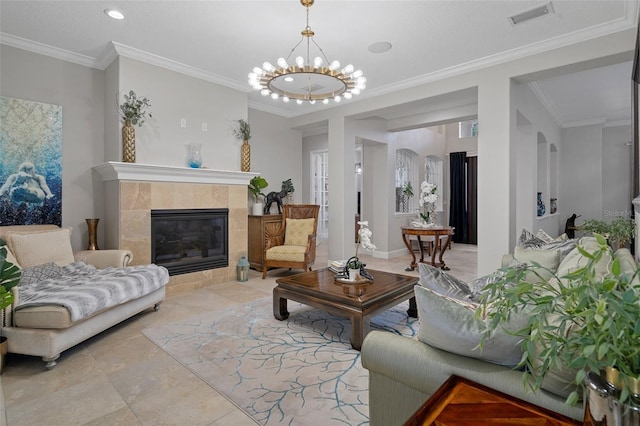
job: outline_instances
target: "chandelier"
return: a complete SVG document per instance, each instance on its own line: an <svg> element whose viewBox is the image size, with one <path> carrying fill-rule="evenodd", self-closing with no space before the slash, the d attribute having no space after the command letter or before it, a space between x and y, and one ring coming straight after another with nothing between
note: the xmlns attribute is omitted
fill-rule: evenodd
<svg viewBox="0 0 640 426"><path fill-rule="evenodd" d="M335 102L339 102L343 99L349 99L358 94L366 87L366 80L361 70L357 70L350 64L342 68L339 61L335 60L330 62L319 45L313 40L314 34L309 25L309 9L313 4L315 0L299 0L306 9L306 26L301 33L302 38L291 50L286 58L282 57L277 60L277 67L266 61L261 67L255 67L249 75L249 83L255 90L259 90L263 96L270 96L275 100L279 98L288 103L293 98L299 105L306 101L314 105L318 100L327 105L332 98ZM306 51L304 56L297 56L294 63L287 62L304 40L306 43ZM311 61L311 42L321 54Z"/></svg>

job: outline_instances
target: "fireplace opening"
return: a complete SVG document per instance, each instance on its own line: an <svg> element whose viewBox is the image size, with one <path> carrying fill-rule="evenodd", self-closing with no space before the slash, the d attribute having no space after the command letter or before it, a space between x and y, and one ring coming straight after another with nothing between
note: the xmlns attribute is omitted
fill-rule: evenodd
<svg viewBox="0 0 640 426"><path fill-rule="evenodd" d="M216 209L187 209L151 210L151 261L168 269L170 275L175 275L218 268L228 267L228 208L218 208Z"/></svg>

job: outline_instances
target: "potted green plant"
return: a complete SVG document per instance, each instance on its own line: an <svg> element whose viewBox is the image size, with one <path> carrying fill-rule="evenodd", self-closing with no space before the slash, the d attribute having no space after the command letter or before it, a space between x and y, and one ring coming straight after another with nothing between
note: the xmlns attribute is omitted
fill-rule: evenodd
<svg viewBox="0 0 640 426"><path fill-rule="evenodd" d="M234 136L238 139L243 141L241 149L241 171L246 172L250 171L250 146L249 141L251 137L251 129L250 125L245 119L236 120L237 125L233 130Z"/></svg>
<svg viewBox="0 0 640 426"><path fill-rule="evenodd" d="M585 264L562 277L536 264L504 268L500 270L495 281L486 285L481 296L481 307L476 314L486 317L488 324L485 339L515 315L524 314L528 316L528 325L515 333L522 339L523 356L519 366L524 368L523 382L539 390L548 372L561 367L575 372L574 383L577 387L567 396L567 403L574 404L579 400L579 390L585 386L587 376L614 371L626 378L610 385L619 387L614 396L620 402L627 402L633 392L633 383L640 375L640 269L636 268L633 273L624 272L618 257L609 264L608 272L597 274L596 267L600 268L611 252L603 235L595 234L598 248L590 253L579 244L577 249L586 260Z"/></svg>
<svg viewBox="0 0 640 426"><path fill-rule="evenodd" d="M619 216L611 222L606 222L601 220L591 219L585 221L579 228L581 231L595 233L602 235L609 240L610 243L617 243L617 247L623 247L633 239L636 235L636 225L635 220Z"/></svg>
<svg viewBox="0 0 640 426"><path fill-rule="evenodd" d="M284 181L283 181L281 186L281 190L287 192L287 197L286 195L287 203L291 203L293 200L293 194L295 190L292 181L292 179L288 179Z"/></svg>
<svg viewBox="0 0 640 426"><path fill-rule="evenodd" d="M11 305L14 300L14 296L10 289L18 285L21 277L21 270L14 264L7 260L7 250L6 246L0 246L0 310L4 309ZM0 374L4 371L6 363L6 358L8 346L7 338L0 333ZM0 330L1 332L1 326L6 325L1 323Z"/></svg>
<svg viewBox="0 0 640 426"><path fill-rule="evenodd" d="M408 211L408 203L410 199L410 198L414 196L412 185L410 181L408 181L404 186L402 189L403 205L403 211Z"/></svg>
<svg viewBox="0 0 640 426"><path fill-rule="evenodd" d="M152 117L152 114L146 110L151 106L148 98L144 97L138 97L134 91L130 90L129 92L124 94L124 102L119 104L119 96L116 94L116 101L119 105L119 109L120 114L124 120L124 125L122 129L123 157L123 162L135 162L135 129L133 125L142 126L146 117Z"/></svg>
<svg viewBox="0 0 640 426"><path fill-rule="evenodd" d="M254 176L250 181L248 187L250 192L254 195L255 199L252 210L253 215L263 215L263 204L260 198L261 196L263 201L266 195L261 191L268 186L268 182L264 178L260 176Z"/></svg>

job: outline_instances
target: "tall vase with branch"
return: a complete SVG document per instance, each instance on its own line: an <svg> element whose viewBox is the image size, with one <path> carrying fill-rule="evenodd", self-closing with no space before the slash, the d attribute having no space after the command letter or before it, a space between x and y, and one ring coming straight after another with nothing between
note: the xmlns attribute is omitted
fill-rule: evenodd
<svg viewBox="0 0 640 426"><path fill-rule="evenodd" d="M356 243L355 255L347 261L346 266L350 280L355 281L363 277L369 280L373 280L371 276L364 268L366 265L361 262L358 256L360 246L367 251L374 251L377 247L371 241L372 232L368 226L368 221L358 221L359 228L358 233L358 240Z"/></svg>
<svg viewBox="0 0 640 426"><path fill-rule="evenodd" d="M251 137L251 129L250 125L245 119L240 119L236 121L237 125L233 130L234 136L238 139L243 141L241 149L241 171L246 172L250 172L250 148L249 141Z"/></svg>
<svg viewBox="0 0 640 426"><path fill-rule="evenodd" d="M124 102L119 104L119 95L116 95L116 101L119 105L119 110L120 114L124 121L124 125L122 129L123 157L123 162L135 162L136 155L135 150L135 125L141 127L147 117L151 118L152 114L146 110L151 106L149 99L145 97L138 97L134 91L130 90L129 92L124 94Z"/></svg>

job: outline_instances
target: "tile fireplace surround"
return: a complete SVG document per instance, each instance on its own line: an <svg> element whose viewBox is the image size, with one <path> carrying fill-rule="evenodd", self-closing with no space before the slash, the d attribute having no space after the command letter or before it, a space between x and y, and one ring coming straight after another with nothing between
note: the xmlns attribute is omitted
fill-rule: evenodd
<svg viewBox="0 0 640 426"><path fill-rule="evenodd" d="M221 283L235 279L235 266L241 255L247 253L248 221L247 185L255 173L206 169L193 169L182 167L149 165L134 163L108 162L94 167L104 184L105 210L104 234L105 248L129 249L133 252L133 265L146 264L151 262L151 209L229 208L229 266L222 268L171 276L167 289L170 294Z"/></svg>

